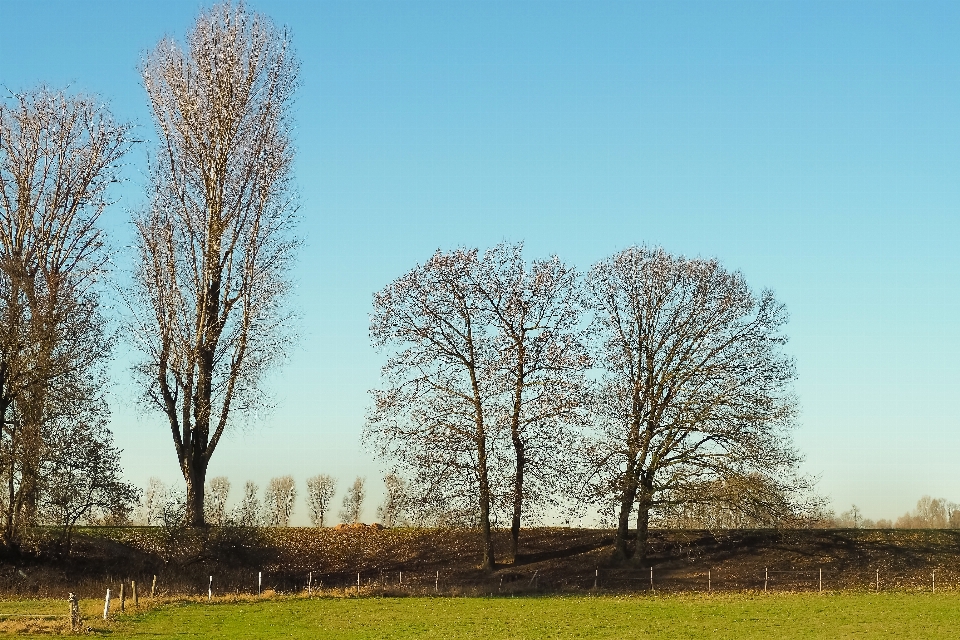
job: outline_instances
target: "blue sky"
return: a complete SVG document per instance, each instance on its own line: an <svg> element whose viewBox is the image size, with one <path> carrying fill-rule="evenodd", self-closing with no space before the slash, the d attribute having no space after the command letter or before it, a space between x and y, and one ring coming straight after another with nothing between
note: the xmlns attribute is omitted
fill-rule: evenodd
<svg viewBox="0 0 960 640"><path fill-rule="evenodd" d="M303 67L296 111L297 174L305 245L296 271L299 347L272 379L277 408L254 427L236 431L215 454L209 473L228 475L236 486L291 472L300 483L318 471L338 475L343 487L357 474L377 482L381 467L358 443L369 389L378 385L380 360L366 338L371 294L440 247L489 246L503 240L525 241L529 258L556 254L581 268L633 243L660 244L672 252L718 258L729 268L741 270L755 288L772 288L791 311L789 350L798 360L801 419L794 438L838 511L855 502L871 518L899 516L924 493L960 501L956 464L960 450L957 392L960 383L958 211L960 188L960 4L915 2L340 2L260 0L249 5L290 28ZM0 85L16 91L41 83L97 93L147 141L155 139L136 65L164 34L182 38L203 4L193 1L56 2L0 0ZM159 415L140 411L122 350L115 367L114 427L129 478L143 486L151 475L173 482L179 473L167 427ZM129 212L142 204L146 143L130 154L126 181L105 220L117 249L118 280L122 281L130 235Z"/></svg>

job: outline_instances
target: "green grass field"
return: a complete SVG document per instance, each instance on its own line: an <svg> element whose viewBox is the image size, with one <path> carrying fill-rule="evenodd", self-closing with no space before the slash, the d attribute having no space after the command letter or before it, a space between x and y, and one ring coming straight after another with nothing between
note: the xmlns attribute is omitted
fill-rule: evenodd
<svg viewBox="0 0 960 640"><path fill-rule="evenodd" d="M718 638L955 638L960 625L960 593L935 594L888 593L876 594L847 592L828 594L757 594L512 598L375 598L279 599L215 604L195 603L170 604L141 614L124 615L108 623L95 619L87 621L97 635L114 638L312 638L364 639L385 638ZM25 611L58 613L64 604L51 601L0 602L0 619ZM83 606L85 614L93 616L98 603L87 601Z"/></svg>

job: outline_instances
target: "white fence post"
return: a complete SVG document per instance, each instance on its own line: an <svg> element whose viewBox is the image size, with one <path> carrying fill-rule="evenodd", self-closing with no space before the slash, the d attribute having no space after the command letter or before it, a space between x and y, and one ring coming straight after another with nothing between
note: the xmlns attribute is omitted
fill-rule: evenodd
<svg viewBox="0 0 960 640"><path fill-rule="evenodd" d="M765 568L764 590L764 592L767 592L768 582L768 568Z"/></svg>
<svg viewBox="0 0 960 640"><path fill-rule="evenodd" d="M262 593L262 571L258 571L258 595L259 597Z"/></svg>
<svg viewBox="0 0 960 640"><path fill-rule="evenodd" d="M108 619L110 605L111 595L111 590L108 588L106 592L104 607L103 614L103 619L106 620Z"/></svg>
<svg viewBox="0 0 960 640"><path fill-rule="evenodd" d="M208 593L208 602L212 601L212 575L209 576Z"/></svg>

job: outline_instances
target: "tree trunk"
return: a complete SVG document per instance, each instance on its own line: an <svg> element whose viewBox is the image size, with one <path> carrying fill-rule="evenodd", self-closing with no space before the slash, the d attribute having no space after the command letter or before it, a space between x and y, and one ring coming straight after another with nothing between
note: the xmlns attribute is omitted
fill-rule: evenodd
<svg viewBox="0 0 960 640"><path fill-rule="evenodd" d="M640 497L637 507L638 512L637 517L636 540L636 546L633 560L634 564L643 565L647 558L649 526L649 517L652 506L653 496L652 486L645 480L640 490Z"/></svg>
<svg viewBox="0 0 960 640"><path fill-rule="evenodd" d="M513 493L513 510L511 528L511 554L515 564L518 558L518 546L523 504L523 489L525 465L525 446L520 431L520 420L522 409L523 392L525 377L526 354L523 339L522 332L517 342L517 363L511 423L511 437L515 452L516 464Z"/></svg>
<svg viewBox="0 0 960 640"><path fill-rule="evenodd" d="M634 474L628 468L628 472L624 476L624 487L621 500L618 526L615 541L614 562L624 562L631 557L627 544L630 516L637 491L637 484L634 478Z"/></svg>
<svg viewBox="0 0 960 640"><path fill-rule="evenodd" d="M513 513L511 527L511 552L515 564L519 556L518 549L518 544L521 522L523 495L523 477L525 462L523 445L515 436L515 444L517 456L514 495Z"/></svg>
<svg viewBox="0 0 960 640"><path fill-rule="evenodd" d="M185 522L188 527L206 527L204 512L204 489L207 466L204 461L195 458L189 466L189 470L184 469L184 477L187 489Z"/></svg>
<svg viewBox="0 0 960 640"><path fill-rule="evenodd" d="M481 568L485 570L491 570L495 569L495 560L490 522L490 507L489 484L486 472L484 471L481 478L480 518L480 522L483 541L483 555L481 563Z"/></svg>

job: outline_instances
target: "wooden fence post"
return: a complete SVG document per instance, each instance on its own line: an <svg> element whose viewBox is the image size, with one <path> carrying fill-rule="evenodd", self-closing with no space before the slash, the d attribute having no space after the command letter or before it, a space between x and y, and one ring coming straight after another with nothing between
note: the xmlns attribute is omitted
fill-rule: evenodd
<svg viewBox="0 0 960 640"><path fill-rule="evenodd" d="M711 578L711 572L708 568L708 593L712 591Z"/></svg>
<svg viewBox="0 0 960 640"><path fill-rule="evenodd" d="M152 582L150 596L152 600L154 598L156 593L157 577L156 575L153 575L153 579Z"/></svg>
<svg viewBox="0 0 960 640"><path fill-rule="evenodd" d="M71 593L70 592L68 600L70 609L70 617L71 631L75 633L79 632L81 629L81 619L78 600L75 594Z"/></svg>
<svg viewBox="0 0 960 640"><path fill-rule="evenodd" d="M131 584L132 597L135 608L138 608L139 605L138 600L138 595L137 590L136 581L132 581Z"/></svg>
<svg viewBox="0 0 960 640"><path fill-rule="evenodd" d="M120 598L120 611L123 612L125 611L125 596L126 598L125 589L125 583L121 582L119 600Z"/></svg>
<svg viewBox="0 0 960 640"><path fill-rule="evenodd" d="M818 589L822 594L822 568L818 568Z"/></svg>

